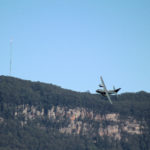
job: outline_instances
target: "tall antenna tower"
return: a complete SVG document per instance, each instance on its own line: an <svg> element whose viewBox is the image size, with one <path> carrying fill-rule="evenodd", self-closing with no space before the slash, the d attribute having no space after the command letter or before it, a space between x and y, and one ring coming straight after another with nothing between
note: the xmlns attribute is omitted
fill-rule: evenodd
<svg viewBox="0 0 150 150"><path fill-rule="evenodd" d="M9 74L11 77L12 65L12 50L13 46L12 48L13 40L10 40L10 44L9 42L10 46L10 67Z"/></svg>

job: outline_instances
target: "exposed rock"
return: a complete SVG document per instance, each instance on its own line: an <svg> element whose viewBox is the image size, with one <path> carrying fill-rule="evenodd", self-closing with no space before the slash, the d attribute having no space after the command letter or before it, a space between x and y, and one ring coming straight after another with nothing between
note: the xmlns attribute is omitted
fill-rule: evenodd
<svg viewBox="0 0 150 150"><path fill-rule="evenodd" d="M41 108L41 110L38 109L34 106L29 107L29 105L22 105L17 107L15 112L14 115L15 117L19 117L19 115L24 115L25 120L21 120L21 124L23 127L26 123L27 125L27 120L32 120L36 118L47 119L50 121L56 122L57 123L62 122L64 125L58 129L61 133L72 134L76 134L89 135L93 136L97 134L102 137L107 136L114 139L119 140L121 139L122 132L125 132L129 134L142 134L141 129L140 123L136 120L131 117L129 117L129 119L124 120L120 120L119 114L115 113L113 113L102 115L98 113L94 113L94 112L90 110L86 110L85 108L79 108L79 107L72 109L65 107L59 107L61 106L54 107L54 106L45 113L44 108ZM98 125L99 126L94 126L94 122ZM4 120L0 118L0 123ZM107 122L107 125L104 123Z"/></svg>
<svg viewBox="0 0 150 150"><path fill-rule="evenodd" d="M4 122L4 118L0 117L0 123Z"/></svg>
<svg viewBox="0 0 150 150"><path fill-rule="evenodd" d="M121 134L119 130L119 126L117 125L109 125L105 128L100 127L99 130L99 134L102 138L104 136L109 136L114 138L115 139L120 140L121 138Z"/></svg>

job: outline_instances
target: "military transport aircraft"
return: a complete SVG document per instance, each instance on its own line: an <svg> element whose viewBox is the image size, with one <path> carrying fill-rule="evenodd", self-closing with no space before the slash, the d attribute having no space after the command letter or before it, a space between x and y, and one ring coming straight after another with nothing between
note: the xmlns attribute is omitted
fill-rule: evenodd
<svg viewBox="0 0 150 150"><path fill-rule="evenodd" d="M108 99L111 104L112 104L112 101L109 95L110 94L117 94L117 92L122 88L115 89L115 87L113 87L113 90L107 90L107 89L103 80L102 76L100 77L101 81L101 83L102 84L98 85L104 89L97 89L96 92L102 94L103 96L107 96Z"/></svg>

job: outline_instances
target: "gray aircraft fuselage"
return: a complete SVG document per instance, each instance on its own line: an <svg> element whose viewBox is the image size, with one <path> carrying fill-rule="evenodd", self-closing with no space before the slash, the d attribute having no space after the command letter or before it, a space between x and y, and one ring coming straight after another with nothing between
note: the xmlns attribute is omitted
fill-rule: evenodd
<svg viewBox="0 0 150 150"><path fill-rule="evenodd" d="M113 95L111 94L115 94L122 88L117 88L119 89L112 90L108 90L108 94ZM106 96L106 94L105 90L99 89L97 90L96 91L96 92L102 94L104 96Z"/></svg>

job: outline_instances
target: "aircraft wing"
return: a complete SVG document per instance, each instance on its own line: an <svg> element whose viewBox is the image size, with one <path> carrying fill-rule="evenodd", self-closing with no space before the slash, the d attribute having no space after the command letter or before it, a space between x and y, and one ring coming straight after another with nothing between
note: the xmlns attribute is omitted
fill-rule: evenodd
<svg viewBox="0 0 150 150"><path fill-rule="evenodd" d="M112 104L112 102L109 95L105 85L103 80L102 76L100 77L101 81L102 84L107 97L110 103Z"/></svg>

